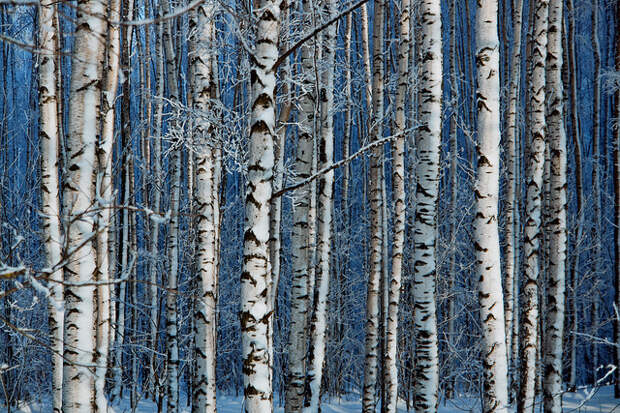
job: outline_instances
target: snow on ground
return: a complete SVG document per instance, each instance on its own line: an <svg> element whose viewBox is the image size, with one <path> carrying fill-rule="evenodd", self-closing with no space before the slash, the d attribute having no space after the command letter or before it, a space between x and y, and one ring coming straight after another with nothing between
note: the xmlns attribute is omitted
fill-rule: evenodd
<svg viewBox="0 0 620 413"><path fill-rule="evenodd" d="M563 412L574 413L585 413L589 412L606 413L620 413L620 399L614 399L612 385L593 389L586 389L580 390L575 393L565 393L563 400ZM475 413L480 411L479 399L471 398L460 398L441 403L437 413L459 413L468 412ZM332 399L323 403L322 413L357 413L361 411L361 400ZM218 413L242 413L242 401L241 397L218 395ZM29 404L18 409L11 409L11 413L51 413L51 405L49 401L43 401ZM149 400L141 400L136 411L138 413L157 413L157 406ZM129 400L124 400L120 405L114 405L110 413L131 413ZM184 407L186 403L181 402L181 413L190 413L188 408ZM276 402L275 413L283 413L283 408ZM407 412L406 407L403 402L399 407L399 413ZM0 406L0 413L7 413L7 408ZM540 406L536 411L540 410Z"/></svg>

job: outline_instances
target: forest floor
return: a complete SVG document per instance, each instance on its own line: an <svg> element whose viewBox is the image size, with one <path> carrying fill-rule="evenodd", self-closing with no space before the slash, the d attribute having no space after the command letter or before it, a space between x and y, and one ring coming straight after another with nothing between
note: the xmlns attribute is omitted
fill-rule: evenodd
<svg viewBox="0 0 620 413"><path fill-rule="evenodd" d="M565 393L563 400L563 411L578 413L594 412L603 413L620 413L620 399L613 399L613 386L605 386L592 389L583 389L573 393ZM441 404L437 413L447 413L480 412L479 398L457 398ZM330 399L323 402L322 413L356 413L361 411L361 400ZM242 413L242 401L240 397L218 395L218 413ZM33 403L23 406L18 409L12 408L10 413L52 413L50 402L44 402ZM141 400L138 406L136 413L157 413L157 407L154 403L148 400ZM113 413L131 413L129 400L124 400L121 404L112 406ZM281 413L285 410L276 403L275 413ZM408 412L404 403L398 409L399 413ZM190 413L189 408L183 406L181 413ZM0 406L0 413L7 413L7 408ZM540 408L535 409L537 413Z"/></svg>

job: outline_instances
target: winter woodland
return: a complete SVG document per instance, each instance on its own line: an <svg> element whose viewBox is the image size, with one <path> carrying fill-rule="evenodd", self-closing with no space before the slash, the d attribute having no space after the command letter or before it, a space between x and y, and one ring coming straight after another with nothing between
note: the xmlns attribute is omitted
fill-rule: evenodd
<svg viewBox="0 0 620 413"><path fill-rule="evenodd" d="M485 413L577 411L596 400L597 411L614 411L620 399L620 0L0 0L0 411L92 412L309 413L344 411L369 413L481 411Z"/></svg>

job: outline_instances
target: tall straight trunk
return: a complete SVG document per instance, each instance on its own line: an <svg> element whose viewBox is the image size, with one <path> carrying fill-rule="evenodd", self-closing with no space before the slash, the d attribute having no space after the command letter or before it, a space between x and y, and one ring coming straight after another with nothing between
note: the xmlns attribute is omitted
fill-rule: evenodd
<svg viewBox="0 0 620 413"><path fill-rule="evenodd" d="M380 313L379 302L381 278L383 270L382 261L383 256L382 203L383 151L383 147L379 146L373 149L370 161L370 190L371 224L370 228L371 238L371 250L367 292L366 315L365 360L363 392L363 404L362 408L364 413L374 412L376 407L376 395L379 376L378 367L380 347L379 336ZM373 55L372 100L370 135L372 141L380 139L383 131L384 71L384 22L385 4L384 0L378 0L374 5L373 38Z"/></svg>
<svg viewBox="0 0 620 413"><path fill-rule="evenodd" d="M406 127L405 109L409 72L409 56L410 28L409 0L402 0L401 5L398 62L398 85L395 105L396 109L395 120L395 134L400 135L394 142L393 158L392 193L394 204L394 222L392 256L392 269L389 287L389 304L387 317L386 336L385 372L386 402L385 412L390 413L396 413L398 398L398 370L397 366L398 342L398 317L405 236L405 221L406 217L405 202L405 142L407 138L405 131Z"/></svg>
<svg viewBox="0 0 620 413"><path fill-rule="evenodd" d="M93 284L96 270L94 243L92 237L94 226L94 218L90 211L95 201L93 180L96 166L97 127L100 115L101 79L103 67L106 24L99 16L106 14L106 3L99 0L83 0L78 3L74 50L72 60L68 137L68 175L63 191L63 207L68 221L66 225L67 250L72 255L65 268L65 278L70 284L65 287L65 303L63 389L62 411L66 413L77 413L96 409L93 376L81 366L93 364L95 348L94 334L89 334L95 329L94 304L95 288Z"/></svg>
<svg viewBox="0 0 620 413"><path fill-rule="evenodd" d="M593 221L591 233L592 235L593 249L592 270L594 277L593 285L594 291L591 312L591 333L594 337L598 336L599 323L599 305L600 295L598 292L597 280L600 275L600 263L603 258L602 252L601 221L601 198L600 177L601 173L600 160L600 82L601 61L600 50L598 36L598 23L599 19L598 0L592 0L592 23L591 40L594 58L593 89L593 105L592 112L593 116L592 127L592 187L593 209ZM599 365L598 346L595 344L591 346L592 352L592 366L593 384L595 384L598 377L597 370Z"/></svg>
<svg viewBox="0 0 620 413"><path fill-rule="evenodd" d="M414 405L417 412L433 412L437 409L438 387L438 349L436 303L436 247L440 144L441 140L442 106L441 98L443 70L442 66L441 23L441 5L439 0L430 0L419 5L422 22L420 51L422 58L420 70L419 114L421 127L416 134L416 144L418 159L416 167L416 208L413 240L414 244L414 332L416 340L415 373L415 396Z"/></svg>
<svg viewBox="0 0 620 413"><path fill-rule="evenodd" d="M105 392L105 386L111 330L110 325L110 308L114 305L111 301L110 285L106 283L114 273L114 269L111 265L111 255L115 252L110 247L111 217L114 211L110 207L114 201L112 167L112 156L114 140L114 132L115 116L114 112L120 60L120 31L118 26L108 25L108 37L104 86L105 92L102 96L102 117L101 136L97 146L98 164L97 190L98 194L105 203L98 214L97 251L97 279L101 284L97 286L97 307L98 311L96 343L97 349L96 357L95 392L97 411L107 412L107 400ZM116 21L120 19L121 0L115 0L110 2L108 9L108 15L110 20Z"/></svg>
<svg viewBox="0 0 620 413"><path fill-rule="evenodd" d="M575 11L573 5L573 0L567 0L568 30L568 52L570 95L570 114L573 144L573 150L575 161L575 170L577 218L577 227L574 245L580 243L583 237L583 219L584 215L583 202L584 198L583 189L583 183L582 150L580 134L579 101L577 77L577 68L575 48ZM570 277L571 287L570 312L571 316L569 346L570 357L568 380L567 386L571 389L575 389L577 377L577 334L578 324L577 301L578 274L580 263L580 254L576 249L571 265Z"/></svg>
<svg viewBox="0 0 620 413"><path fill-rule="evenodd" d="M458 178L458 146L457 125L459 94L458 76L456 63L457 55L456 30L456 0L452 0L450 4L450 54L449 58L450 90L450 103L452 111L450 118L449 140L450 184L449 225L449 241L448 288L449 294L454 290L458 249L457 248L457 226ZM456 300L453 298L448 300L447 309L447 330L446 337L448 350L454 348L455 335L455 312ZM455 382L454 378L448 378L445 387L445 395L448 400L453 397ZM446 356L446 371L450 372L453 367L453 357L449 352Z"/></svg>
<svg viewBox="0 0 620 413"><path fill-rule="evenodd" d="M52 269L62 261L61 209L59 195L59 147L60 139L59 132L61 119L58 112L58 100L63 98L58 96L56 58L53 54L40 55L39 72L39 109L40 113L39 126L41 161L41 213L47 267ZM48 315L52 353L52 407L54 413L60 413L62 408L63 361L62 357L63 351L64 313L62 307L63 299L63 268L58 268L50 274L50 294L48 306ZM39 47L43 50L56 51L58 31L56 15L56 6L50 1L43 1L39 10Z"/></svg>
<svg viewBox="0 0 620 413"><path fill-rule="evenodd" d="M293 192L293 225L291 238L292 244L291 256L292 256L291 316L288 344L288 377L286 391L285 412L300 412L304 402L306 363L307 330L309 303L308 297L313 291L309 289L308 280L311 263L310 234L310 219L309 215L312 186L307 184ZM297 148L296 159L294 167L296 175L300 180L306 179L311 175L314 155L314 132L316 97L314 74L314 45L311 41L301 46L302 80L304 93L300 98L300 127ZM302 2L304 12L309 15L312 9L310 0Z"/></svg>
<svg viewBox="0 0 620 413"><path fill-rule="evenodd" d="M539 307L538 296L538 289L541 225L541 208L545 151L546 120L545 115L545 70L547 46L548 0L536 0L535 5L534 28L532 42L531 62L532 66L529 107L531 111L531 119L530 123L531 135L528 145L527 189L524 243L525 267L524 301L523 308L521 369L521 386L518 407L518 412L533 412L535 403L536 361L537 355Z"/></svg>
<svg viewBox="0 0 620 413"><path fill-rule="evenodd" d="M499 240L498 219L500 148L500 71L498 26L498 0L482 0L477 3L476 24L477 100L478 162L475 189L476 211L474 221L474 245L478 278L478 296L483 335L483 362L484 384L483 413L508 412L508 397L506 332L501 274L500 244Z"/></svg>
<svg viewBox="0 0 620 413"><path fill-rule="evenodd" d="M154 189L152 209L156 212L160 212L162 187L163 183L161 162L162 144L163 97L165 85L164 68L164 59L162 47L163 29L161 23L157 29L155 60L157 77L156 94L159 98L155 112L155 129L153 147L153 159ZM158 247L159 241L159 220L156 219L152 221L149 251L150 258L149 269L149 340L150 348L158 350L158 334L160 309L159 300L157 255L159 251ZM149 355L149 389L154 400L158 385L156 381L156 350Z"/></svg>
<svg viewBox="0 0 620 413"><path fill-rule="evenodd" d="M282 0L260 0L256 13L255 46L250 67L251 99L251 109L249 145L248 178L245 201L245 226L243 256L243 267L241 277L241 305L240 320L241 324L244 396L244 408L246 413L269 412L273 409L271 344L270 332L272 313L269 304L269 300L272 284L269 250L270 207L274 164L275 114L276 105L275 98L276 76L274 68L278 55L278 40Z"/></svg>
<svg viewBox="0 0 620 413"><path fill-rule="evenodd" d="M167 291L165 304L166 312L167 381L166 385L167 403L167 412L174 413L178 411L179 392L178 383L179 379L178 375L179 361L178 332L177 307L179 260L179 218L181 183L181 166L182 156L180 146L172 150L169 166L169 172L171 179L170 211L171 215L168 236L168 264ZM174 50L173 27L171 19L164 22L163 37L163 43L165 51L165 62L168 85L168 92L170 101L177 103L181 101L178 86L178 69ZM171 118L168 123L169 133L179 135L181 126ZM170 9L168 0L162 0L162 13L168 13ZM177 143L175 138L173 145Z"/></svg>
<svg viewBox="0 0 620 413"><path fill-rule="evenodd" d="M215 127L207 121L197 119L194 126L194 143L196 147L196 189L195 194L197 221L196 225L197 235L197 254L198 298L195 304L194 331L196 366L192 407L193 413L216 413L216 315L218 272L217 262L218 248L216 211L219 207L219 189L217 185L215 173ZM190 28L196 32L192 40L191 66L193 78L192 87L193 107L196 111L205 113L212 112L216 89L214 72L218 68L213 66L212 51L215 46L214 11L215 3L200 5L190 20Z"/></svg>
<svg viewBox="0 0 620 413"><path fill-rule="evenodd" d="M547 98L549 102L547 126L548 124L550 161L550 185L549 260L547 294L547 320L545 328L546 336L545 342L543 391L544 395L544 409L546 413L562 413L562 373L566 261L567 239L566 216L567 205L566 180L567 159L566 136L564 125L564 94L562 78L563 53L562 44L563 0L551 0L549 7L549 19L547 69Z"/></svg>
<svg viewBox="0 0 620 413"><path fill-rule="evenodd" d="M507 171L505 219L505 240L506 238L504 273L504 304L505 318L506 344L509 354L508 358L509 376L513 376L517 359L512 352L513 344L513 323L518 322L518 295L514 294L516 285L519 281L517 277L519 272L516 264L518 257L519 232L515 222L519 211L516 205L517 178L518 172L518 161L517 157L519 145L519 127L518 118L520 103L520 85L522 65L521 56L521 41L523 0L514 0L513 5L513 47L511 55L511 61L508 109L506 119L506 167Z"/></svg>
<svg viewBox="0 0 620 413"><path fill-rule="evenodd" d="M318 184L319 191L317 201L318 234L317 249L318 262L316 274L316 283L315 300L311 324L307 379L308 379L307 400L304 410L307 413L315 412L319 410L324 361L327 337L327 303L329 290L331 254L331 240L334 176L334 170L321 174ZM320 92L321 122L318 155L318 169L324 169L333 163L333 153L334 131L333 121L334 95L334 73L336 37L336 25L332 24L324 31L323 44L323 59L327 65L321 75L321 88ZM327 0L325 4L327 19L334 17L336 12L336 0Z"/></svg>
<svg viewBox="0 0 620 413"><path fill-rule="evenodd" d="M614 138L614 166L613 171L615 207L614 212L614 283L615 294L614 300L617 311L620 312L620 124L616 123ZM614 340L616 344L616 348L614 352L614 363L616 366L620 365L620 316L615 313L614 324ZM615 71L620 72L620 30L616 29ZM620 86L615 93L614 117L616 122L620 122ZM614 398L620 398L620 370L616 369L615 375ZM616 2L616 25L620 24L620 2Z"/></svg>

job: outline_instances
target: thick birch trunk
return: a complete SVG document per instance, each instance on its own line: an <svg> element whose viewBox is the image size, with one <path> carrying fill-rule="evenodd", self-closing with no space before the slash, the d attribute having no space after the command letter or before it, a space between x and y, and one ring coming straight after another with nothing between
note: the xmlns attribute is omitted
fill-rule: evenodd
<svg viewBox="0 0 620 413"><path fill-rule="evenodd" d="M500 247L498 225L500 142L500 86L499 41L497 28L498 18L498 0L480 0L478 4L476 21L477 101L478 158L477 177L475 188L476 210L474 221L474 245L478 278L478 295L483 334L483 358L484 386L483 409L485 413L497 412L508 413L508 397L506 333L501 273Z"/></svg>
<svg viewBox="0 0 620 413"><path fill-rule="evenodd" d="M241 278L241 310L240 314L242 343L242 356L244 384L244 408L246 413L270 412L273 408L271 343L270 332L272 313L269 303L270 291L272 287L270 258L269 254L270 210L274 162L275 116L275 98L276 76L274 65L278 56L278 39L281 9L281 0L261 0L255 12L257 20L255 47L251 61L250 73L252 110L250 123L248 174L248 182L245 201L245 210L244 257Z"/></svg>
<svg viewBox="0 0 620 413"><path fill-rule="evenodd" d="M545 70L547 46L548 0L538 0L534 4L534 35L532 39L530 101L531 119L530 123L531 135L528 145L527 188L524 243L525 271L521 356L521 385L518 406L518 412L533 412L535 400L536 364L537 353L539 309L538 296L538 287L541 228L541 210L545 149Z"/></svg>
<svg viewBox="0 0 620 413"><path fill-rule="evenodd" d="M398 398L398 371L397 367L398 317L405 236L405 186L404 182L405 174L405 142L407 137L405 131L406 127L405 108L408 87L409 67L408 68L410 41L409 0L402 0L399 24L400 28L400 37L398 57L398 85L396 98L395 133L403 135L394 141L393 160L393 175L392 179L394 207L394 220L391 279L389 285L389 304L386 331L385 383L386 389L386 403L385 412L390 413L396 413Z"/></svg>
<svg viewBox="0 0 620 413"><path fill-rule="evenodd" d="M199 295L195 305L195 330L194 334L196 363L196 372L192 408L193 413L216 413L216 314L218 271L217 261L218 249L217 229L218 225L216 212L219 208L219 189L215 174L214 126L201 119L197 119L194 128L194 142L197 146L196 157L196 190L195 194L197 219L196 227L197 233L197 266L199 289ZM197 32L193 39L191 61L193 76L192 93L194 110L201 112L212 112L212 100L216 98L215 93L216 89L213 71L218 69L212 66L213 61L211 57L214 46L214 3L207 3L200 6L190 20L190 27Z"/></svg>
<svg viewBox="0 0 620 413"><path fill-rule="evenodd" d="M416 216L413 240L415 249L414 256L414 316L416 344L416 378L414 406L417 412L433 412L437 409L438 386L438 347L435 288L436 270L436 251L437 206L439 175L439 162L441 135L442 49L441 47L441 6L439 0L427 0L420 5L420 10L422 22L420 52L422 54L419 105L420 129L416 134L416 143L418 159L416 167L417 186L416 191Z"/></svg>
<svg viewBox="0 0 620 413"><path fill-rule="evenodd" d="M544 409L546 413L562 413L562 374L566 259L567 241L566 216L567 205L566 180L567 159L566 136L563 117L564 113L564 94L562 78L563 53L562 48L563 0L550 0L549 11L548 51L547 58L547 98L549 102L547 126L548 124L550 161L550 185L549 260L547 294L547 320L545 328L546 336L545 342L543 391L544 395Z"/></svg>
<svg viewBox="0 0 620 413"><path fill-rule="evenodd" d="M103 67L106 23L99 16L106 14L106 3L98 0L83 0L78 3L74 50L72 61L68 138L68 174L63 195L65 214L68 220L66 233L67 243L66 254L71 257L65 269L65 280L71 283L88 283L84 285L69 284L65 290L65 314L63 386L62 410L66 413L78 413L95 409L94 381L90 367L94 361L95 343L93 332L95 327L94 310L94 287L92 283L96 272L95 252L93 242L94 218L91 210L95 202L93 180L96 164L97 128L100 116L101 76Z"/></svg>
<svg viewBox="0 0 620 413"><path fill-rule="evenodd" d="M39 74L39 101L40 111L39 128L41 159L41 201L42 223L47 267L52 268L63 260L63 242L61 228L61 211L59 195L58 155L60 143L58 101L62 96L58 97L56 58L51 54L40 55ZM63 269L60 268L50 274L50 293L48 307L48 315L52 353L52 407L54 413L60 413L62 408L63 362L63 340L64 322L63 299ZM58 31L55 7L51 1L43 1L39 10L39 45L42 50L56 51Z"/></svg>
<svg viewBox="0 0 620 413"><path fill-rule="evenodd" d="M376 407L376 395L379 377L378 368L380 348L379 327L381 278L383 271L382 260L383 256L382 199L381 181L382 177L383 148L379 146L373 149L370 161L370 187L371 225L370 229L371 247L367 294L366 317L365 361L362 408L364 413L374 412ZM380 139L383 130L384 68L383 46L385 2L380 0L374 3L373 40L373 55L372 100L370 135L372 141Z"/></svg>

